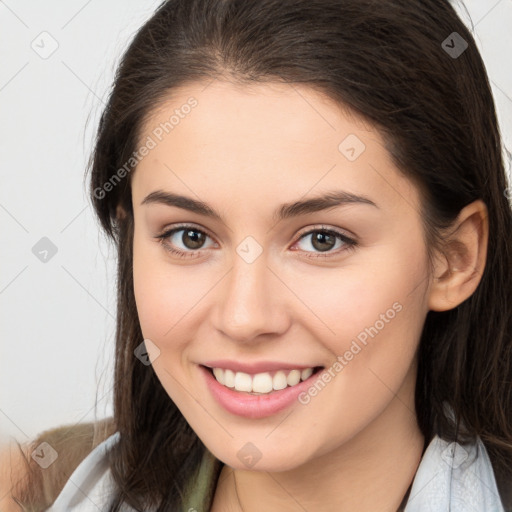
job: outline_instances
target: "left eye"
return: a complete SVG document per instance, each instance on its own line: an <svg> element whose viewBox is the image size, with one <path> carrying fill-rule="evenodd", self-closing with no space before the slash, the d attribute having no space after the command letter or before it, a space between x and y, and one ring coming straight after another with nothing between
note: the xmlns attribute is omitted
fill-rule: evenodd
<svg viewBox="0 0 512 512"><path fill-rule="evenodd" d="M343 247L346 249L354 247L357 243L353 240L340 232L334 230L322 228L323 229L314 229L302 235L297 243L298 244L309 237L311 237L308 245L321 253L328 253L326 254L315 254L311 257L317 257L330 256L339 252L339 250L333 251L334 248L344 250ZM340 242L336 248L336 241ZM313 252L311 251L306 251L307 252Z"/></svg>

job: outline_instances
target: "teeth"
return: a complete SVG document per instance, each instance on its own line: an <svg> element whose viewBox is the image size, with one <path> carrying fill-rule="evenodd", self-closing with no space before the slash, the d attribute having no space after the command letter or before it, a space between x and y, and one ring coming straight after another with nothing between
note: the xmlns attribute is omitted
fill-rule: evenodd
<svg viewBox="0 0 512 512"><path fill-rule="evenodd" d="M252 381L251 377L247 374L242 372L238 372L235 374L234 385L235 389L239 391L252 392Z"/></svg>
<svg viewBox="0 0 512 512"><path fill-rule="evenodd" d="M213 373L217 381L222 384L225 385L225 380L224 372L222 369L218 368L213 368Z"/></svg>
<svg viewBox="0 0 512 512"><path fill-rule="evenodd" d="M313 373L313 368L308 368L304 370L302 370L301 375L301 380L305 380L310 377Z"/></svg>
<svg viewBox="0 0 512 512"><path fill-rule="evenodd" d="M278 390L286 388L288 384L286 374L282 371L278 371L274 376L272 382L272 386L274 390Z"/></svg>
<svg viewBox="0 0 512 512"><path fill-rule="evenodd" d="M267 394L275 390L280 390L289 386L293 386L305 380L311 376L313 372L313 368L308 368L303 370L293 369L286 374L285 371L279 370L272 376L267 372L257 374L253 376L243 372L233 372L232 370L219 368L213 368L213 373L217 381L221 384L239 391L257 394Z"/></svg>
<svg viewBox="0 0 512 512"><path fill-rule="evenodd" d="M252 378L246 374L241 374L248 377L245 379L248 381L248 385L249 389L245 389L244 391L256 392L263 393L268 393L273 390L273 378L267 373L263 373L257 374ZM237 389L236 382L235 378L235 389ZM237 376L239 375L237 372Z"/></svg>
<svg viewBox="0 0 512 512"><path fill-rule="evenodd" d="M290 387L299 383L301 378L301 373L299 370L293 369L295 370L291 370L287 377L287 382Z"/></svg>

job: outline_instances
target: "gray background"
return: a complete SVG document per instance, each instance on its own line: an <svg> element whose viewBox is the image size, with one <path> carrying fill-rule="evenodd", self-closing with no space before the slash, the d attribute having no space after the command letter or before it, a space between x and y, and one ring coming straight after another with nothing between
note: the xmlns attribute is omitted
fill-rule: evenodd
<svg viewBox="0 0 512 512"><path fill-rule="evenodd" d="M0 222L2 237L0 259L0 444L13 437L22 442L51 427L101 418L112 413L113 338L115 322L114 249L107 244L96 223L86 195L83 179L95 129L120 55L135 32L159 4L159 0L118 0L28 1L0 0L0 113L0 153L1 157ZM466 0L465 4L476 27L476 39L489 73L505 143L512 151L512 0ZM57 251L54 255L42 237L48 238ZM466 13L458 8L466 22ZM97 397L98 409L93 408Z"/></svg>

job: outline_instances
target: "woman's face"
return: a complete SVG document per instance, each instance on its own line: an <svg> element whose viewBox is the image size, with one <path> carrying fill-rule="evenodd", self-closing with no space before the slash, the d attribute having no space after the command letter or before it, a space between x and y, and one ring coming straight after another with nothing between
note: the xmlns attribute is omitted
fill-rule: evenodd
<svg viewBox="0 0 512 512"><path fill-rule="evenodd" d="M428 307L429 282L418 191L394 166L379 134L320 94L302 85L258 84L250 88L216 81L210 84L196 83L177 90L148 120L140 137L142 159L132 177L132 196L135 222L133 271L137 310L152 365L163 386L196 433L215 456L234 468L247 468L251 457L259 459L257 469L285 471L364 437L367 448L403 417L414 418L415 354ZM244 389L288 386L282 390L255 396L217 383L203 365L232 368L226 384ZM325 368L292 387L303 368ZM161 199L165 193L183 197L178 202ZM174 228L178 230L161 241L156 237ZM194 202L201 202L203 211L189 207ZM264 374L251 380L244 374ZM171 253L169 248L184 252L183 256ZM290 206L298 201L306 206Z"/></svg>

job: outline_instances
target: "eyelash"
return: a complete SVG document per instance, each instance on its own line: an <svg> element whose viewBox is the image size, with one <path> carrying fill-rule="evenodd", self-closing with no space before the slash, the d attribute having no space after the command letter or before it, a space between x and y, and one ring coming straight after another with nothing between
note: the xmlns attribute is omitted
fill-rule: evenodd
<svg viewBox="0 0 512 512"><path fill-rule="evenodd" d="M165 250L181 258L194 258L201 255L199 253L207 249L200 249L196 250L184 251L175 248L166 243L166 239L173 235L174 233L185 230L192 230L206 235L211 238L210 234L202 229L198 229L195 225L184 224L176 226L171 229L165 231L155 237L162 245ZM353 250L357 247L358 243L344 234L334 229L321 226L310 230L300 235L298 241L311 234L319 232L333 235L344 243L346 248L332 252L324 253L320 253L313 255L306 251L306 257L315 259L318 258L326 258L333 257L344 251L349 251Z"/></svg>

